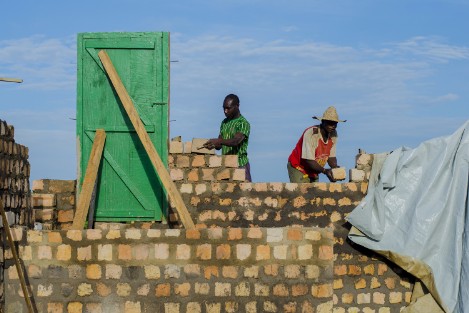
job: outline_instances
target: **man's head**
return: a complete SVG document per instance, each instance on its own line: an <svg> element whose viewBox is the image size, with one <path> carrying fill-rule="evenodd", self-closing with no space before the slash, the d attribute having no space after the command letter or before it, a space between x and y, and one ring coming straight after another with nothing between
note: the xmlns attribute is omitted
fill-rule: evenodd
<svg viewBox="0 0 469 313"><path fill-rule="evenodd" d="M334 106L330 106L324 112L322 117L313 116L313 118L321 121L326 120L336 122L346 122L346 120L340 120L337 113L336 109Z"/></svg>
<svg viewBox="0 0 469 313"><path fill-rule="evenodd" d="M329 134L336 130L338 122L329 120L322 119L324 120L321 120L321 127Z"/></svg>
<svg viewBox="0 0 469 313"><path fill-rule="evenodd" d="M321 121L321 127L325 130L327 134L330 134L336 130L338 122L346 122L346 120L340 120L338 116L337 112L334 106L331 106L327 108L322 117L313 116L313 118L317 119Z"/></svg>
<svg viewBox="0 0 469 313"><path fill-rule="evenodd" d="M223 110L226 117L226 118L231 119L237 118L240 114L239 107L239 97L234 94L230 94L225 97L223 104Z"/></svg>

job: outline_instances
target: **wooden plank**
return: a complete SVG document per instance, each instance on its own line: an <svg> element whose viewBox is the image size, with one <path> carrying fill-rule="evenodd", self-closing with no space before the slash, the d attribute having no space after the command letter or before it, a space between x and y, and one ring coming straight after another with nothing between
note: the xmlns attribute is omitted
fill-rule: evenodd
<svg viewBox="0 0 469 313"><path fill-rule="evenodd" d="M24 81L22 79L10 78L4 78L0 77L0 81L10 82L21 83Z"/></svg>
<svg viewBox="0 0 469 313"><path fill-rule="evenodd" d="M104 146L106 135L105 131L102 129L97 129L89 159L83 182L80 194L78 198L77 206L72 226L72 229L80 230L84 228L85 221L87 216L93 191L95 184Z"/></svg>
<svg viewBox="0 0 469 313"><path fill-rule="evenodd" d="M178 213L182 223L185 228L189 229L196 228L187 209L174 183L171 179L167 170L164 165L149 136L141 120L129 95L105 50L101 50L98 54L119 98L123 104L124 108L132 123L160 179L175 207Z"/></svg>
<svg viewBox="0 0 469 313"><path fill-rule="evenodd" d="M96 196L97 184L97 180L95 180L95 181L91 197L90 201L88 217L88 221L87 228L89 229L93 229L94 227L94 219L96 204Z"/></svg>
<svg viewBox="0 0 469 313"><path fill-rule="evenodd" d="M27 306L29 313L33 313L34 312L30 294L27 288L22 266L21 265L14 241L12 236L11 231L3 205L2 199L0 199L0 208L2 219L2 223L5 230L10 247L15 261L15 265L17 270L20 281L21 286Z"/></svg>
<svg viewBox="0 0 469 313"><path fill-rule="evenodd" d="M88 48L96 48L103 49L107 48L112 49L154 49L155 45L155 41L149 41L145 38L127 38L123 39L121 38L115 39L108 38L104 39L90 39L86 40L85 47Z"/></svg>

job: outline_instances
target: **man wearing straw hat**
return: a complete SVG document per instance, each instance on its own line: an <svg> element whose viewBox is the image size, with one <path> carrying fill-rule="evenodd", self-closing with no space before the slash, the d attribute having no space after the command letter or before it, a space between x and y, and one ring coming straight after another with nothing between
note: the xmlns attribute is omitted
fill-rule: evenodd
<svg viewBox="0 0 469 313"><path fill-rule="evenodd" d="M332 172L332 168L338 168L336 156L337 134L336 130L338 122L344 122L347 120L340 120L334 105L327 108L322 117L312 117L322 122L318 125L312 126L305 130L296 145L289 157L287 166L290 182L301 183L317 182L319 178L320 173L325 174L331 182L335 182ZM329 163L330 169L325 169L326 163Z"/></svg>

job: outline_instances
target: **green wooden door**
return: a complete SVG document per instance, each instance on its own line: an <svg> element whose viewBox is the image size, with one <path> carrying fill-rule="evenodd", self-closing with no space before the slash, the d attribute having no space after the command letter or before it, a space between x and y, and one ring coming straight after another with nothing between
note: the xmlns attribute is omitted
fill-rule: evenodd
<svg viewBox="0 0 469 313"><path fill-rule="evenodd" d="M96 129L103 128L106 132L107 136L97 182L95 211L95 220L102 221L163 220L167 207L166 195L160 181L119 99L106 75L98 55L99 50L105 49L130 96L150 137L164 164L167 164L169 93L169 33L152 32L150 33L83 33L78 35L77 127L79 164L78 185L80 190L90 153Z"/></svg>

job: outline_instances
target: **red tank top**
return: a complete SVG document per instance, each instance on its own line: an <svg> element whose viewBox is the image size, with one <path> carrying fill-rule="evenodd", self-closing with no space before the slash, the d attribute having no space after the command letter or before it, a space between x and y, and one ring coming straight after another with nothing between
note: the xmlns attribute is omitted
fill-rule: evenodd
<svg viewBox="0 0 469 313"><path fill-rule="evenodd" d="M306 131L314 127L320 131L318 126L313 126L306 129L303 133L292 152L290 155L288 160L293 167L299 170L307 176L315 178L319 174L315 172L307 172L305 168L305 161L301 158L302 154L303 139ZM324 143L320 134L319 133L319 138L317 143L317 147L315 151L315 161L323 167L326 165L328 159L333 145L333 141L329 137L328 143Z"/></svg>

